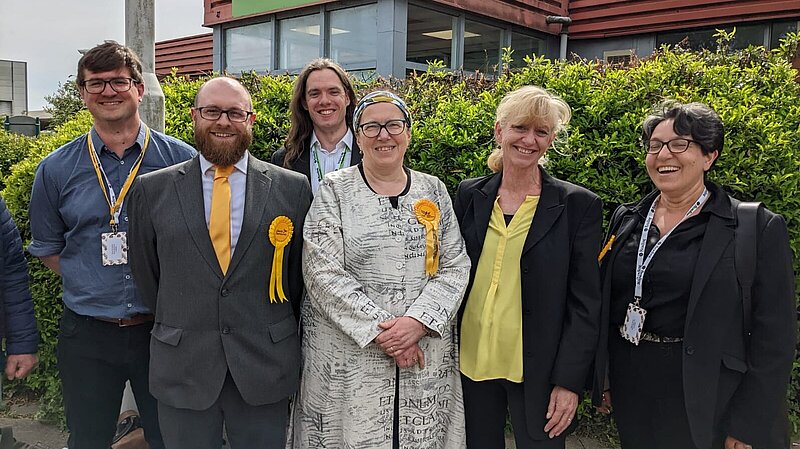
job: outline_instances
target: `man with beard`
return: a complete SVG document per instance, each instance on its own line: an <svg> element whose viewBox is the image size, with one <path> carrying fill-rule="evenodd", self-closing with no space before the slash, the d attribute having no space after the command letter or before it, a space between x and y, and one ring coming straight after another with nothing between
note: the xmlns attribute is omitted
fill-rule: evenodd
<svg viewBox="0 0 800 449"><path fill-rule="evenodd" d="M288 398L298 387L300 346L297 330L298 309L303 292L301 269L302 227L312 197L307 180L301 175L258 160L248 153L255 119L250 94L233 78L219 77L210 80L199 88L192 113L198 156L188 162L138 178L131 192L131 254L134 273L143 300L155 311L155 324L152 332L150 387L159 404L160 423L167 448L217 449L221 448L223 423L232 449L284 447Z"/></svg>
<svg viewBox="0 0 800 449"><path fill-rule="evenodd" d="M127 253L128 209L127 192L135 176L188 160L196 152L183 142L149 129L141 120L138 110L144 91L141 62L132 50L115 42L106 42L87 51L79 61L76 81L82 100L95 121L91 131L55 150L39 164L35 176L29 209L32 240L28 250L62 278L64 307L56 350L69 436L69 449L109 449L114 435L125 383L130 381L150 449L164 448L158 427L157 405L148 388L149 339L153 321L152 310L143 303L135 288Z"/></svg>

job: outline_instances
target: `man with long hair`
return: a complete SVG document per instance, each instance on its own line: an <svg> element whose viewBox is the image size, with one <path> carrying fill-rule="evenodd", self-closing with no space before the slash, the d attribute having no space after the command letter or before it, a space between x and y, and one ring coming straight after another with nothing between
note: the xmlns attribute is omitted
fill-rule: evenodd
<svg viewBox="0 0 800 449"><path fill-rule="evenodd" d="M295 82L290 107L292 125L283 148L274 153L271 159L272 163L304 174L311 181L312 193L316 191L327 173L349 166L358 164L361 160L361 154L353 136L352 121L356 98L352 85L344 69L330 59L320 58L311 61L304 67Z"/></svg>

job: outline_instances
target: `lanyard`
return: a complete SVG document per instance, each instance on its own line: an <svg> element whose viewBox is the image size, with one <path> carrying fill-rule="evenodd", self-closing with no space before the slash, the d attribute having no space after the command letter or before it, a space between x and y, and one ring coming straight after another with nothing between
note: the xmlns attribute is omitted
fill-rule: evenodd
<svg viewBox="0 0 800 449"><path fill-rule="evenodd" d="M130 170L127 178L118 197L116 195L113 188L104 171L94 147L92 140L91 133L87 136L89 153L99 183L109 207L110 219L110 224L112 232L117 233L117 225L124 200L138 172L149 144L150 136L150 129L145 125L141 125L145 127L145 137L144 144L140 153Z"/></svg>
<svg viewBox="0 0 800 449"><path fill-rule="evenodd" d="M319 149L315 147L313 150L314 158L318 180L319 183L321 183L324 177L318 155ZM337 170L341 170L343 168L346 155L350 151L346 144L344 145L344 149L341 156L339 161ZM317 145L321 148L321 145Z"/></svg>
<svg viewBox="0 0 800 449"><path fill-rule="evenodd" d="M672 229L659 239L645 260L644 255L650 227L653 220L657 203L660 199L660 196L655 199L652 204L644 223L637 253L634 300L637 307L642 295L642 286L644 273L658 250L671 233L684 221L703 205L709 195L708 191L705 187L701 194L678 224L675 225Z"/></svg>

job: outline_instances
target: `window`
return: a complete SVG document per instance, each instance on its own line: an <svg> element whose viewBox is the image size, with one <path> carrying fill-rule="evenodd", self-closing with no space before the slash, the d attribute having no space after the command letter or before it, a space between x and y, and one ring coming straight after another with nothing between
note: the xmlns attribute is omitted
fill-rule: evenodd
<svg viewBox="0 0 800 449"><path fill-rule="evenodd" d="M281 20L279 22L279 37L280 47L278 68L290 70L303 68L310 60L320 56L321 31L319 14L305 16Z"/></svg>
<svg viewBox="0 0 800 449"><path fill-rule="evenodd" d="M530 36L524 34L513 32L511 40L511 47L513 51L511 56L513 60L510 67L522 67L525 65L524 58L527 56L534 56L543 55L545 52L545 41L539 38Z"/></svg>
<svg viewBox="0 0 800 449"><path fill-rule="evenodd" d="M658 34L656 41L658 47L664 44L669 44L674 45L680 43L685 40L689 48L693 50L707 49L712 50L716 49L716 39L714 36L718 32L713 28L700 30L690 30ZM732 49L743 49L751 45L764 45L764 25L746 25L736 27L736 33L732 45ZM733 31L733 27L722 28L727 32Z"/></svg>
<svg viewBox="0 0 800 449"><path fill-rule="evenodd" d="M786 37L788 33L793 32L797 32L800 28L799 26L800 22L796 21L792 21L788 22L781 22L772 24L770 44L770 48L778 48L780 45L780 40Z"/></svg>
<svg viewBox="0 0 800 449"><path fill-rule="evenodd" d="M272 52L272 22L265 22L256 24L226 29L224 37L225 57L225 70L232 74L239 74L244 71L252 71L265 72L271 70Z"/></svg>
<svg viewBox="0 0 800 449"><path fill-rule="evenodd" d="M332 11L329 16L330 20L330 58L343 65L362 67L375 67L377 58L375 41L377 37L377 4L372 4L363 6Z"/></svg>
<svg viewBox="0 0 800 449"><path fill-rule="evenodd" d="M622 50L604 51L603 58L606 64L610 65L621 66L628 66L630 63L635 50L631 49Z"/></svg>
<svg viewBox="0 0 800 449"><path fill-rule="evenodd" d="M439 12L409 4L407 16L407 61L425 64L429 61L436 60L444 61L445 67L451 67L452 61L453 31L456 18Z"/></svg>
<svg viewBox="0 0 800 449"><path fill-rule="evenodd" d="M466 71L473 71L478 70L484 73L495 73L498 67L501 48L502 29L480 23L467 20L465 21L464 42L464 50L463 69Z"/></svg>

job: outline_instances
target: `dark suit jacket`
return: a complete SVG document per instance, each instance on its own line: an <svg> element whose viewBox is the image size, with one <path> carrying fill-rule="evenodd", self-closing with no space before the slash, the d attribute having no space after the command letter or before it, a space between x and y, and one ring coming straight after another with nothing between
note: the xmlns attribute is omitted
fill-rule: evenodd
<svg viewBox="0 0 800 449"><path fill-rule="evenodd" d="M785 413L783 408L796 339L794 274L792 264L792 255L786 226L782 217L762 207L758 214L758 249L757 268L752 297L752 334L748 349L743 328L743 311L734 264L734 239L736 228L735 206L738 202L713 183L706 184L714 200L720 202L710 215L698 258L690 292L683 342L683 380L686 409L694 442L699 447L710 447L715 432L722 432L759 448L786 448ZM606 370L612 266L622 244L614 244L602 261L603 293L602 332L595 373L594 402L599 403ZM624 242L641 221L643 204L651 205L657 190L641 201L620 206L612 217L609 235L615 235L615 242Z"/></svg>
<svg viewBox="0 0 800 449"><path fill-rule="evenodd" d="M310 162L310 144L311 138L308 138L304 144L304 148L299 157L292 162L288 168L294 171L304 174L311 183ZM284 167L284 162L287 150L283 147L274 153L271 157L270 162L280 167ZM351 150L351 157L350 166L357 165L362 159L362 155L354 135L353 142L353 147Z"/></svg>
<svg viewBox="0 0 800 449"><path fill-rule="evenodd" d="M553 178L541 168L542 186L540 199L524 245L520 263L523 321L523 367L525 403L529 434L538 441L548 438L543 429L547 421L545 417L552 389L556 384L579 394L583 389L594 357L599 330L600 304L600 281L597 259L602 231L602 202L595 194L581 187ZM467 303L484 242L493 206L502 178L502 172L490 176L463 181L459 186L454 207L472 264L470 282L463 304ZM573 431L577 423L575 419L567 432Z"/></svg>
<svg viewBox="0 0 800 449"><path fill-rule="evenodd" d="M209 408L218 397L228 370L247 404L258 405L274 403L293 394L298 386L300 361L297 313L303 293L301 268L302 228L311 199L309 183L300 175L249 156L242 227L227 274L223 275L213 249L205 219L199 157L174 166L138 177L131 192L129 205L131 266L142 300L156 313L151 342L150 390L158 400L172 407L200 410ZM268 235L270 224L279 215L287 216L294 225L292 237L284 252L282 285L289 301L270 303L268 290L274 250Z"/></svg>

